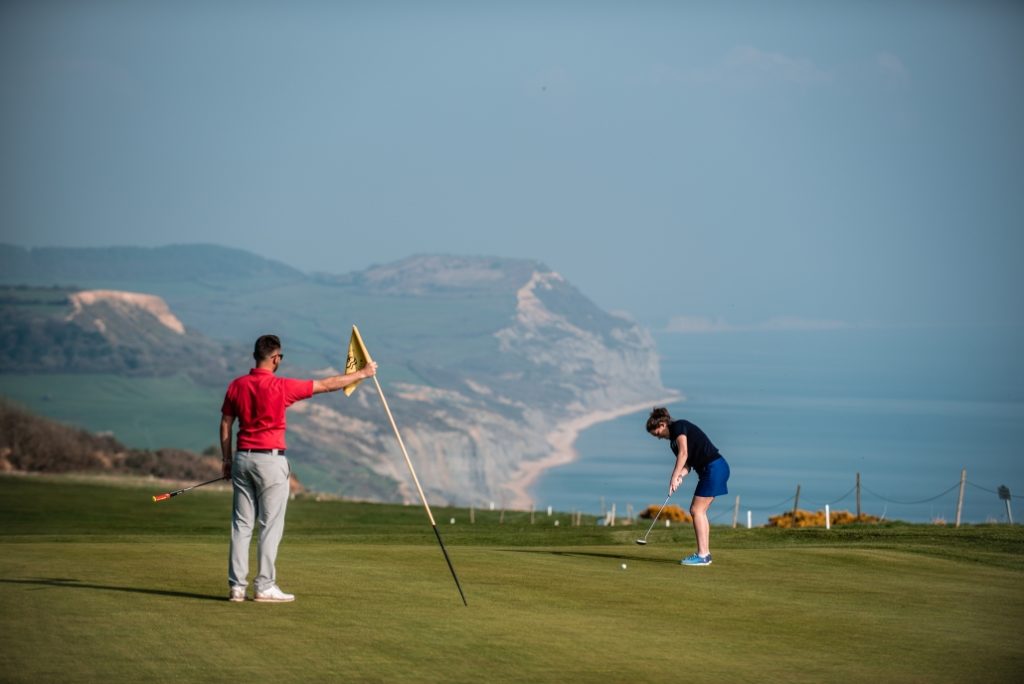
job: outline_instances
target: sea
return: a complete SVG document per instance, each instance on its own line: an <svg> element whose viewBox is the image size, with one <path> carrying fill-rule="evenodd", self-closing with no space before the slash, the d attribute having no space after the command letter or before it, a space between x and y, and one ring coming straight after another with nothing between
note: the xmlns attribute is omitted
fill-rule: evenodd
<svg viewBox="0 0 1024 684"><path fill-rule="evenodd" d="M680 391L685 399L667 405L673 417L690 419L704 430L730 463L729 493L717 499L708 513L713 524L764 525L771 517L794 508L856 512L856 482L859 473L861 511L887 520L954 524L964 471L962 523L1021 522L1024 512L1024 326L976 328L876 328L740 332L694 334L656 333L664 386ZM646 411L588 427L576 440L577 460L544 472L530 491L538 508L601 514L615 506L618 517L664 502L674 458L667 442L645 434ZM671 501L686 509L697 480L688 476ZM1001 486L1009 490L1010 500L999 497Z"/></svg>

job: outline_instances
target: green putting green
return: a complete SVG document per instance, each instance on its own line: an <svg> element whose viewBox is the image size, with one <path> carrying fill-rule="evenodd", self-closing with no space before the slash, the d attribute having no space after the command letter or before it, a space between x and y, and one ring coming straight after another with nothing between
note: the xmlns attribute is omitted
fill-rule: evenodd
<svg viewBox="0 0 1024 684"><path fill-rule="evenodd" d="M538 514L532 526L528 514L475 511L476 524L469 524L469 510L436 507L435 515L470 605L464 608L422 508L299 498L291 503L278 563L279 584L298 598L291 604L229 603L225 579L230 505L229 491L206 488L155 505L150 497L167 485L3 476L0 487L0 680L7 682L269 681L496 682L701 680L726 682L1018 681L1024 662L1020 641L1024 615L1024 529L1007 526L972 526L958 530L910 525L823 530L712 530L713 566L682 568L677 559L693 550L690 530L684 527L654 530L646 547L633 544L643 526L606 528Z"/></svg>

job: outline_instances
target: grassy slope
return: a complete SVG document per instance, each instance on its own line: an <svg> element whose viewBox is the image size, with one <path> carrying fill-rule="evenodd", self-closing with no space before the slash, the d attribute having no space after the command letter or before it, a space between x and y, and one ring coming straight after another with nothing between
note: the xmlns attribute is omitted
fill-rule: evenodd
<svg viewBox="0 0 1024 684"><path fill-rule="evenodd" d="M464 369L483 359L493 368L498 345L492 332L508 324L515 306L512 293L499 293L473 297L391 297L360 294L350 289L303 281L279 283L268 287L232 283L236 290L218 295L218 288L187 283L150 283L148 290L166 297L190 325L198 322L203 334L229 341L247 350L258 335L272 331L282 335L288 359L281 372L296 377L309 377L312 370L343 369L352 323L358 324L371 353L382 365L381 384L404 382L433 384L444 375L433 372L429 382L420 376L423 368L458 365ZM170 447L200 451L216 443L220 406L227 383L204 386L183 375L167 377L126 377L110 374L11 374L0 374L0 395L27 407L30 411L96 432L111 431L124 445L150 449ZM234 375L244 374L250 366L248 353L235 360ZM141 289L122 283L123 289ZM310 479L323 475L309 471Z"/></svg>
<svg viewBox="0 0 1024 684"><path fill-rule="evenodd" d="M244 678L291 681L663 681L690 677L708 681L1018 681L1024 660L1019 644L1024 615L1024 532L1019 528L977 527L955 530L916 526L825 531L714 530L715 564L709 568L680 568L676 559L691 546L687 529L655 530L647 547L633 545L637 529L555 526L545 516L531 527L525 514L508 515L499 527L496 512L477 512L477 525L467 525L467 511L435 510L471 606L463 608L421 508L299 500L292 503L278 567L283 587L299 596L292 605L231 604L223 599L230 495L225 491L200 490L158 505L149 501L162 485L140 488L0 476L0 681L238 681Z"/></svg>
<svg viewBox="0 0 1024 684"><path fill-rule="evenodd" d="M34 375L0 374L0 394L24 406L33 412L95 432L111 431L119 441L130 447L153 449L171 447L200 451L218 442L218 428L223 389L204 387L184 376L156 378L134 378L103 374L44 374Z"/></svg>

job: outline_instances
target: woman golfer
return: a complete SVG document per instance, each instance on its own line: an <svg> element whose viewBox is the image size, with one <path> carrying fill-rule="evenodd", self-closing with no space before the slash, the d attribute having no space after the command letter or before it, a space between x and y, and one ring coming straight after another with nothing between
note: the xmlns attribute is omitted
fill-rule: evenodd
<svg viewBox="0 0 1024 684"><path fill-rule="evenodd" d="M647 431L653 436L670 441L671 448L677 459L670 478L669 491L670 496L677 490L685 476L692 471L696 471L699 479L690 507L697 544L697 552L683 559L680 564L688 566L706 566L712 563L709 542L710 527L707 512L715 497L726 494L730 469L725 459L703 431L693 423L685 420L673 420L666 408L654 408L646 424Z"/></svg>

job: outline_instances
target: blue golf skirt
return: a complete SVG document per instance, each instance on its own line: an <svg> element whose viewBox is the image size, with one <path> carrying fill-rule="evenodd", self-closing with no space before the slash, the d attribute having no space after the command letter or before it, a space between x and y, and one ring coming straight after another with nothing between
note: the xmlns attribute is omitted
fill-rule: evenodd
<svg viewBox="0 0 1024 684"><path fill-rule="evenodd" d="M696 471L699 477L698 483L695 489L694 495L704 497L717 497L728 493L727 484L730 474L730 468L724 457L720 457L709 463L701 470Z"/></svg>

